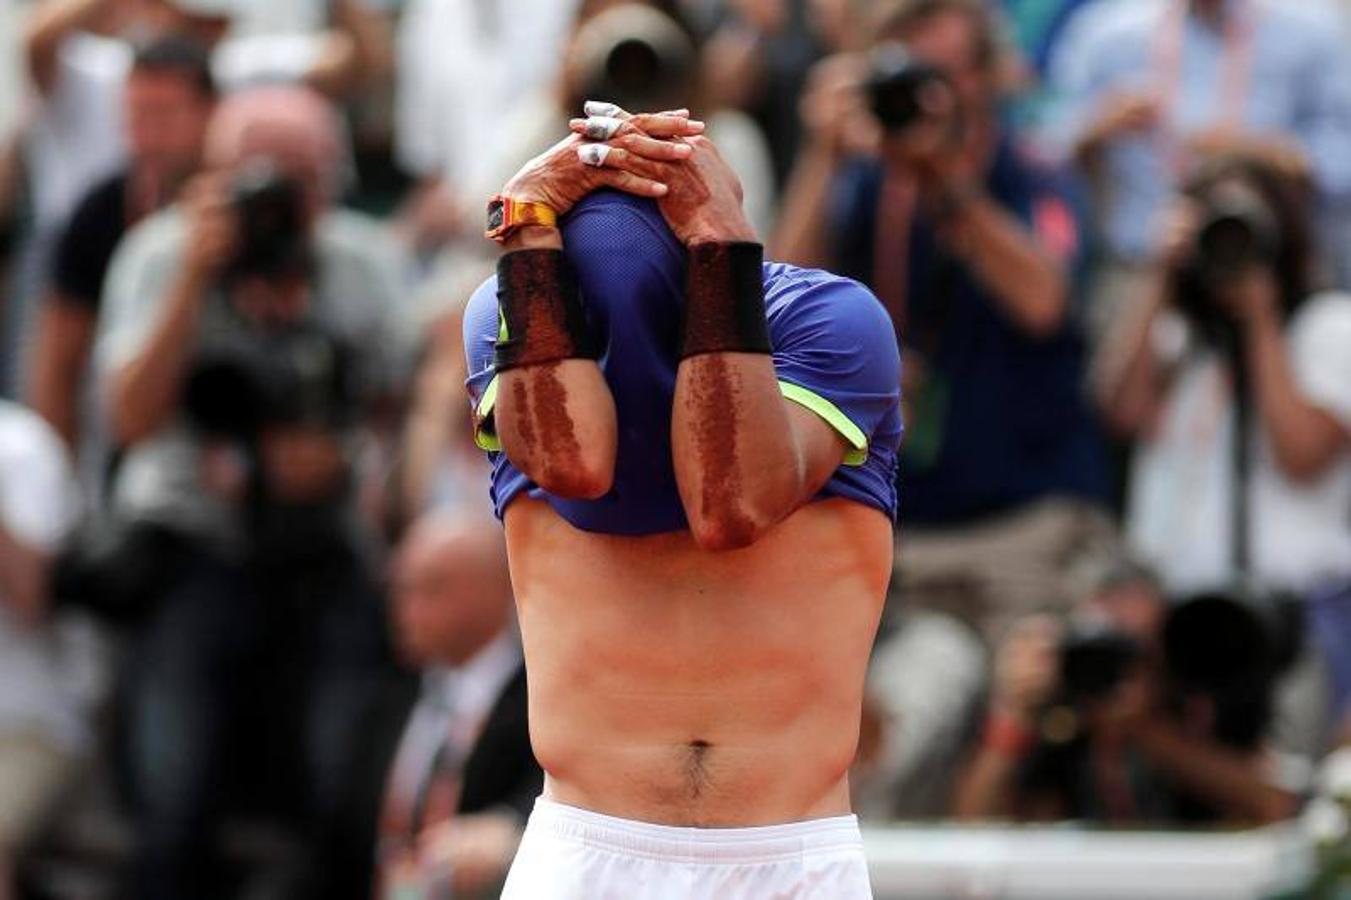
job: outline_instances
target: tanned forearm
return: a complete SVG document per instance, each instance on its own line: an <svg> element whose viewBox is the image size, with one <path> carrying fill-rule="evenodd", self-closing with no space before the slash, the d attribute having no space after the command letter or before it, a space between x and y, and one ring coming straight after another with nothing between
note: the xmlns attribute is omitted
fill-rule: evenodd
<svg viewBox="0 0 1351 900"><path fill-rule="evenodd" d="M681 361L678 365L672 417L672 449L679 492L695 541L707 550L726 550L749 546L810 498L843 460L843 441L811 413L783 399L770 353L764 318L759 246L754 243L753 231L747 225L743 230L725 229L718 240L690 246L690 277Z"/></svg>
<svg viewBox="0 0 1351 900"><path fill-rule="evenodd" d="M1265 824L1281 821L1293 815L1297 808L1296 798L1289 792L1272 785L1265 779L1255 753L1243 753L1183 734L1168 723L1151 723L1142 726L1137 736L1137 747L1161 770L1190 792L1214 805L1225 815L1235 820Z"/></svg>
<svg viewBox="0 0 1351 900"><path fill-rule="evenodd" d="M983 746L958 779L954 804L955 817L962 820L1008 819L1014 816L1016 797L1015 789L1019 760L1012 755Z"/></svg>
<svg viewBox="0 0 1351 900"><path fill-rule="evenodd" d="M979 279L1021 329L1033 336L1049 336L1059 329L1064 319L1068 300L1068 280L1063 268L1043 250L1032 233L984 194L977 193L963 201L950 220L951 239Z"/></svg>
<svg viewBox="0 0 1351 900"><path fill-rule="evenodd" d="M77 400L92 341L95 322L92 314L59 297L49 297L43 304L37 328L37 345L33 357L30 400L32 406L61 436L69 447L74 448L77 436Z"/></svg>
<svg viewBox="0 0 1351 900"><path fill-rule="evenodd" d="M806 147L793 169L783 195L784 201L772 242L771 256L775 259L805 267L821 267L829 265L831 252L826 212L837 164L834 156L828 148L821 146Z"/></svg>
<svg viewBox="0 0 1351 900"><path fill-rule="evenodd" d="M1351 443L1351 436L1336 418L1308 401L1300 392L1286 347L1286 341L1278 315L1273 308L1255 314L1255 320L1248 325L1246 349L1256 405L1265 432L1272 443L1278 464L1287 477L1297 481L1312 480L1322 475Z"/></svg>
<svg viewBox="0 0 1351 900"><path fill-rule="evenodd" d="M44 606L48 559L45 555L22 544L0 527L0 597L6 601L21 620L32 623L36 621Z"/></svg>
<svg viewBox="0 0 1351 900"><path fill-rule="evenodd" d="M696 540L708 549L734 549L750 545L809 498L830 474L810 470L808 452L798 440L769 355L744 353L708 353L685 360L678 369L672 419L672 446L681 497Z"/></svg>
<svg viewBox="0 0 1351 900"><path fill-rule="evenodd" d="M45 2L34 4L24 33L24 53L29 74L38 91L45 95L53 89L56 75L58 53L61 43L73 32L89 25L108 4L106 0L47 0Z"/></svg>
<svg viewBox="0 0 1351 900"><path fill-rule="evenodd" d="M115 439L123 446L131 446L158 431L174 412L195 346L204 295L209 286L208 277L185 270L174 279L167 298L165 314L159 319L145 348L113 375L112 424Z"/></svg>
<svg viewBox="0 0 1351 900"><path fill-rule="evenodd" d="M1123 438L1133 437L1148 427L1156 414L1164 388L1162 365L1154 348L1152 336L1159 312L1167 302L1167 275L1160 269L1151 276L1149 289L1136 310L1121 320L1120 327L1108 334L1094 378L1094 393L1107 423L1114 433Z"/></svg>
<svg viewBox="0 0 1351 900"><path fill-rule="evenodd" d="M565 359L555 362L527 365L501 372L495 416L497 432L507 456L515 466L546 491L559 497L593 499L606 494L612 485L617 441L617 423L613 398L596 361L588 359ZM530 249L561 249L562 243L558 229L532 226L515 231L504 247L507 252Z"/></svg>

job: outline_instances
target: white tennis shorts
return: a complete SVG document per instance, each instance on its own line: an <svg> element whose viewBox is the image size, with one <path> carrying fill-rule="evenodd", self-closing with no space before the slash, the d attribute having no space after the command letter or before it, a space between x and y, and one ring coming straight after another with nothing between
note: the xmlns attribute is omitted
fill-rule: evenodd
<svg viewBox="0 0 1351 900"><path fill-rule="evenodd" d="M871 900L872 894L856 816L848 815L766 827L704 829L657 825L622 819L563 805L541 797L537 800L502 893L502 900L789 900Z"/></svg>

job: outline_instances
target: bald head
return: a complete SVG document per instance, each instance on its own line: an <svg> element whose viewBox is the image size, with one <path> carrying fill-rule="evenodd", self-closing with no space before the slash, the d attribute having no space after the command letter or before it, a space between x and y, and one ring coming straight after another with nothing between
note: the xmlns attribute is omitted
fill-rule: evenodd
<svg viewBox="0 0 1351 900"><path fill-rule="evenodd" d="M486 518L431 515L419 520L410 530L400 547L395 564L391 613L397 642L407 661L416 666L461 664L497 637L510 622L513 601L503 533L496 523Z"/></svg>
<svg viewBox="0 0 1351 900"><path fill-rule="evenodd" d="M241 91L230 96L219 105L207 133L205 156L209 168L225 171L234 170L248 162L263 160L304 184L311 193L316 204L333 197L339 184L344 155L341 125L336 111L328 100L313 90L298 86L268 86Z"/></svg>

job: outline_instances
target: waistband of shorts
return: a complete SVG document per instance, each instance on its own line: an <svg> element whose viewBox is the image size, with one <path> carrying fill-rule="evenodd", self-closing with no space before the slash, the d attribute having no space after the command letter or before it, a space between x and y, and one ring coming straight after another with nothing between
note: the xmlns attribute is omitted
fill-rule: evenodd
<svg viewBox="0 0 1351 900"><path fill-rule="evenodd" d="M862 849L862 839L856 816L851 814L768 826L713 828L668 826L619 818L559 803L541 796L536 802L526 831L540 829L555 838L630 856L646 856L669 861L695 863L757 864L843 850Z"/></svg>

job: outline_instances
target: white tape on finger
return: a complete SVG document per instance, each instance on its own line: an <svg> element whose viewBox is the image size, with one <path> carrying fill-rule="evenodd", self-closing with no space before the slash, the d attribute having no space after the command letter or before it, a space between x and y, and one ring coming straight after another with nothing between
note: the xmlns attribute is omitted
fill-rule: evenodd
<svg viewBox="0 0 1351 900"><path fill-rule="evenodd" d="M586 120L585 129L585 136L591 140L605 141L610 140L623 125L623 121L616 118L601 116L592 116Z"/></svg>
<svg viewBox="0 0 1351 900"><path fill-rule="evenodd" d="M583 164L594 167L603 167L612 148L604 144L586 144L578 147L578 156Z"/></svg>
<svg viewBox="0 0 1351 900"><path fill-rule="evenodd" d="M623 111L620 107L613 103L602 101L588 100L584 102L583 109L585 115L589 117L620 117Z"/></svg>

